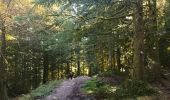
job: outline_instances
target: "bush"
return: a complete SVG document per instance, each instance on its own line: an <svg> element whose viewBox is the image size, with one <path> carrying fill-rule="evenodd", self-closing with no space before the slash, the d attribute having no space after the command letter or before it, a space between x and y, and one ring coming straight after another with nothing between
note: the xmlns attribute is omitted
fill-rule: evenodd
<svg viewBox="0 0 170 100"><path fill-rule="evenodd" d="M127 80L123 83L122 83L116 91L115 93L118 98L135 98L139 96L147 96L155 94L156 92L153 88L146 83L142 81L136 80Z"/></svg>

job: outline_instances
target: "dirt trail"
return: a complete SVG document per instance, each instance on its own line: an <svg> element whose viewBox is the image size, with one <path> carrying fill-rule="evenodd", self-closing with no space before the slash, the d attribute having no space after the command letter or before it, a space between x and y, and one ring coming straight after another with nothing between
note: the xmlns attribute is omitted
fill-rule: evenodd
<svg viewBox="0 0 170 100"><path fill-rule="evenodd" d="M80 76L82 77L73 78L75 79L65 81L62 83L61 84L58 88L54 89L54 91L48 96L42 99L38 99L41 100L82 100L82 99L79 95L80 91L80 87L85 83L85 81L89 80L91 78L84 76Z"/></svg>

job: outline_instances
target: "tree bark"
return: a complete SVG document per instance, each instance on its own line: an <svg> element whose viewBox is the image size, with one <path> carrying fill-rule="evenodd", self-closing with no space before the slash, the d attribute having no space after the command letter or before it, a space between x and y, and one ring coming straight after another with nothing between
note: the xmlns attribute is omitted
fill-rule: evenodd
<svg viewBox="0 0 170 100"><path fill-rule="evenodd" d="M134 25L135 29L134 40L133 48L134 50L133 65L133 69L131 73L131 76L133 79L142 80L144 79L144 28L143 13L143 0L138 0L136 1L135 10L135 16L134 21L135 25L134 23L135 27Z"/></svg>

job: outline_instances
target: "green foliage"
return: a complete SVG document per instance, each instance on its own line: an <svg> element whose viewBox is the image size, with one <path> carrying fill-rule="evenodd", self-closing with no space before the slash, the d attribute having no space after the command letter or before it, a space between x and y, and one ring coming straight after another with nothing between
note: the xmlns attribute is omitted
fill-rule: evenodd
<svg viewBox="0 0 170 100"><path fill-rule="evenodd" d="M31 96L32 98L39 97L46 95L48 95L48 93L49 93L58 85L63 81L60 80L54 80L56 81L52 81L47 84L42 85L36 89L31 92Z"/></svg>
<svg viewBox="0 0 170 100"><path fill-rule="evenodd" d="M94 78L94 79L87 81L85 85L82 89L82 91L84 91L86 93L94 95L96 99L98 98L102 99L100 98L109 98L114 95L114 93L116 89L116 87L114 87L98 80L99 79Z"/></svg>
<svg viewBox="0 0 170 100"><path fill-rule="evenodd" d="M117 89L115 93L118 98L134 98L140 96L147 96L155 94L156 92L153 88L146 83L142 81L136 80L126 80L125 82L121 84L119 88Z"/></svg>
<svg viewBox="0 0 170 100"><path fill-rule="evenodd" d="M108 69L105 71L99 74L100 77L115 77L116 75L120 76L124 76L126 74L123 72L121 72L115 69L109 69L111 68Z"/></svg>
<svg viewBox="0 0 170 100"><path fill-rule="evenodd" d="M9 63L7 67L9 76L13 77L7 77L10 89L17 95L29 92L32 88L36 88L42 82L43 54L44 50L48 52L50 66L49 73L56 72L58 78L62 78L67 69L68 66L75 70L76 68L77 60L80 64L82 74L86 74L86 69L89 70L89 75L95 75L102 72L99 76L104 77L114 77L114 79L119 81L120 76L126 77L125 74L117 70L110 69L105 71L107 67L111 65L110 60L114 63L112 67L116 68L120 67L132 66L133 50L133 44L134 40L133 38L135 27L133 21L134 9L130 0L77 0L33 0L34 8L25 6L22 10L16 12L22 12L22 14L6 14L11 16L9 20L12 24L8 26L6 32L11 31L12 35L18 39L16 40L10 41L7 45L6 59ZM119 97L143 95L149 91L148 87L142 88L146 85L141 82L126 82L117 90ZM85 89L90 91L97 96L107 96L113 93L111 86L96 79L90 81L86 84ZM169 40L169 34L167 33L161 35L159 42L161 66L170 70L169 65L170 51L166 49L170 47ZM48 85L42 85L31 93L32 97L42 96L47 94L54 88L57 83L50 82ZM167 9L164 14L158 15L158 24L161 20L164 22L157 27L165 27L167 32L170 30L170 20L169 13L170 6L167 5ZM150 20L148 14L147 10L144 6L144 13L147 14L143 16L145 20ZM154 70L152 74L149 69L147 76L154 76ZM146 22L146 29L155 25L147 24ZM153 30L153 33L161 33L160 30ZM118 59L120 59L121 66L118 66ZM153 48L147 45L144 47ZM147 52L146 54L144 58L148 57ZM127 71L130 71L129 67L127 67ZM159 16L164 18L160 20ZM146 58L146 64L149 62ZM16 9L20 10L20 7ZM154 36L150 37L154 39ZM150 38L148 42L151 42Z"/></svg>
<svg viewBox="0 0 170 100"><path fill-rule="evenodd" d="M104 77L112 77L114 74L113 70L107 70L107 71L100 73L99 76Z"/></svg>
<svg viewBox="0 0 170 100"><path fill-rule="evenodd" d="M96 91L97 84L96 86L97 81L95 77L94 79L92 79L86 82L85 86L83 87L83 91L86 91L88 93L94 93L92 92Z"/></svg>

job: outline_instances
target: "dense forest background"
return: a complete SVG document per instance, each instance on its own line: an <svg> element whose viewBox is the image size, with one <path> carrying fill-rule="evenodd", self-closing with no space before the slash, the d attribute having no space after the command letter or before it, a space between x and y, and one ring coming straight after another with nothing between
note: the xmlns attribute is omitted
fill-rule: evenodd
<svg viewBox="0 0 170 100"><path fill-rule="evenodd" d="M117 73L124 74L128 78L146 81L149 82L159 82L162 78L166 78L170 71L170 1L168 0L0 0L0 35L1 39L0 46L1 47L0 54L0 100L8 100L5 98L10 97L17 96L24 93L28 93L42 84L44 84L51 80L67 78L66 77L70 72L74 72L75 76L86 75L91 76L99 74L109 70L111 70Z"/></svg>

